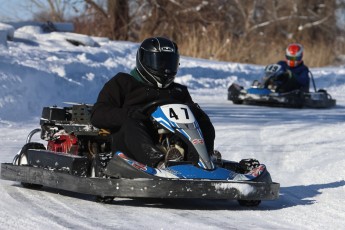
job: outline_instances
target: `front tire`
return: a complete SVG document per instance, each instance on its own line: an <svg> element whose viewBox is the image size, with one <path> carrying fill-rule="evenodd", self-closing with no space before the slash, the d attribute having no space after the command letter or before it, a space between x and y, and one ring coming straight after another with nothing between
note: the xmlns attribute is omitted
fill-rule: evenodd
<svg viewBox="0 0 345 230"><path fill-rule="evenodd" d="M233 100L233 104L240 105L238 104L243 104L243 100L237 100L233 99L232 102Z"/></svg>
<svg viewBox="0 0 345 230"><path fill-rule="evenodd" d="M250 207L257 207L261 202L261 200L238 200L238 202L241 206Z"/></svg>
<svg viewBox="0 0 345 230"><path fill-rule="evenodd" d="M96 202L101 203L109 204L112 203L115 197L109 196L96 196L95 198Z"/></svg>

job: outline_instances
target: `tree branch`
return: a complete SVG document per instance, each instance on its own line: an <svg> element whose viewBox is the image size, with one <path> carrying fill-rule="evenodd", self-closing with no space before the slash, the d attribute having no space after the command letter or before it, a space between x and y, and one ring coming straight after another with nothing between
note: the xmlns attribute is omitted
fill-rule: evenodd
<svg viewBox="0 0 345 230"><path fill-rule="evenodd" d="M92 0L83 0L98 12L106 18L108 18L108 14L98 5Z"/></svg>

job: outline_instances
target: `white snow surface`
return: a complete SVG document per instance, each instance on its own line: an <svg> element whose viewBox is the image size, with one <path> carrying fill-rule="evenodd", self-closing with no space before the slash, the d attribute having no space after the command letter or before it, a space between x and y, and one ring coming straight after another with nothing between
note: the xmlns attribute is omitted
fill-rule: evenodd
<svg viewBox="0 0 345 230"><path fill-rule="evenodd" d="M244 158L254 157L266 165L274 181L280 183L281 187L279 200L264 201L256 208L241 207L236 201L191 199L183 200L138 199L116 199L110 204L95 203L92 196L52 189L32 190L24 188L17 182L0 180L0 229L199 229L344 229L345 223L345 122L345 66L336 66L310 69L314 76L317 87L326 89L337 101L337 107L330 109L293 109L235 105L227 100L227 86L236 81L247 88L254 79L259 79L263 73L264 66L212 61L185 57L181 57L179 72L175 82L187 85L193 98L209 115L216 129L215 147L220 151L225 159L238 161ZM129 72L135 65L135 56L138 44L120 41L110 41L106 38L90 37L68 33L43 33L39 27L31 26L15 29L13 40L0 42L0 162L11 162L14 156L25 142L28 133L33 129L39 127L39 119L43 106L66 106L63 102L94 103L103 84L118 72ZM65 39L81 41L84 45L74 46Z"/></svg>

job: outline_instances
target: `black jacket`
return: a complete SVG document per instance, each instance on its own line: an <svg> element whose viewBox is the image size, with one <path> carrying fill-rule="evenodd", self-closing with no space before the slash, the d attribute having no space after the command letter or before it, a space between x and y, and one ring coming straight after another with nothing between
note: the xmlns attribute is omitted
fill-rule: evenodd
<svg viewBox="0 0 345 230"><path fill-rule="evenodd" d="M91 122L95 127L109 129L113 132L119 129L127 118L129 108L137 107L141 107L157 99L169 99L176 100L181 103L189 105L196 108L191 108L197 120L199 117L205 114L199 109L194 104L186 86L181 85L177 83L172 83L169 87L162 89L155 88L148 86L141 82L140 82L130 75L125 73L119 73L106 83L100 92L97 101L94 105L91 117Z"/></svg>

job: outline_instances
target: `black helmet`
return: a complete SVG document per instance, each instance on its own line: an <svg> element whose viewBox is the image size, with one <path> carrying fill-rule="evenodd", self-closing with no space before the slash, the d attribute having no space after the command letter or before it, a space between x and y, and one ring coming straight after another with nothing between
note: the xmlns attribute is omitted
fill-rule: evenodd
<svg viewBox="0 0 345 230"><path fill-rule="evenodd" d="M173 81L177 72L179 64L179 56L177 44L172 41L168 39L161 37L152 37L144 40L140 46L137 53L136 60L136 66L137 70L144 81L150 85L155 86L159 88L164 88L169 86Z"/></svg>

